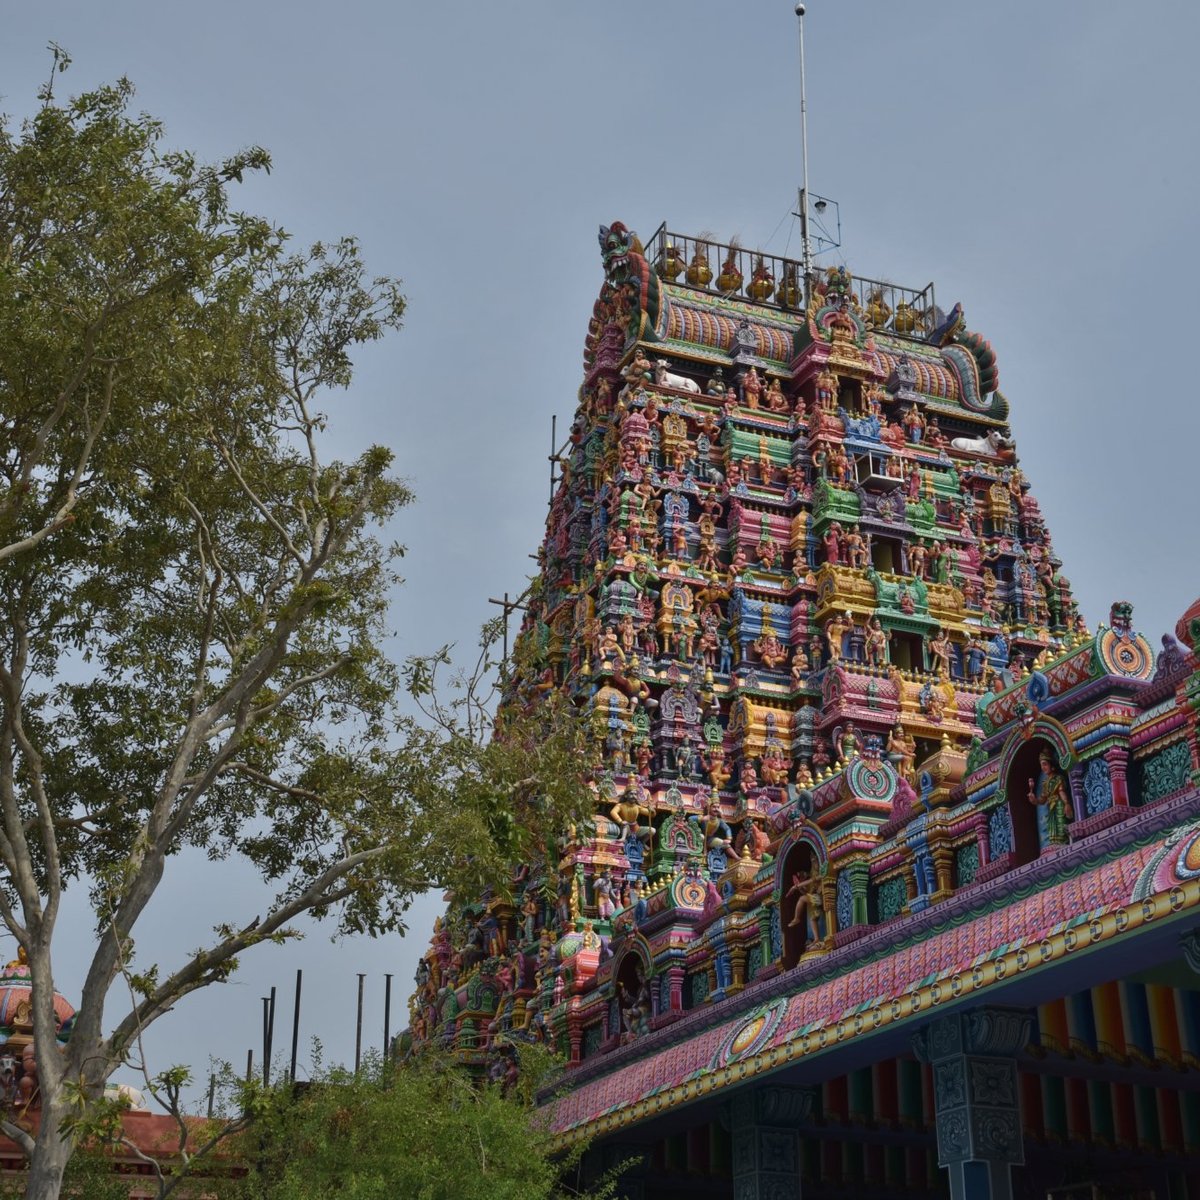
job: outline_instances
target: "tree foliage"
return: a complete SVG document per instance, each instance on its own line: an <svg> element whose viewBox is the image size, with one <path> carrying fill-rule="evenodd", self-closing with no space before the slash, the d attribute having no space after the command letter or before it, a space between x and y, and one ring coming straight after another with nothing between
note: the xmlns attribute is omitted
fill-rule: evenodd
<svg viewBox="0 0 1200 1200"><path fill-rule="evenodd" d="M429 1055L400 1068L373 1058L357 1076L342 1070L318 1071L316 1081L297 1094L284 1087L258 1097L260 1115L235 1149L239 1157L252 1166L246 1178L226 1184L231 1200L320 1200L335 1195L361 1200L388 1200L400 1196L417 1200L553 1200L581 1194L570 1185L579 1153L564 1162L550 1155L550 1137L530 1102L530 1087L508 1095L497 1085L480 1085L451 1064ZM527 1066L523 1077L527 1083L541 1073ZM609 1194L611 1187L588 1193L593 1200Z"/></svg>
<svg viewBox="0 0 1200 1200"><path fill-rule="evenodd" d="M229 190L248 172L269 169L267 153L253 148L212 167L164 146L160 123L131 109L132 87L123 81L59 104L47 87L38 111L20 126L0 124L0 866L0 917L30 957L37 1044L54 1045L52 948L62 893L70 883L90 889L97 935L73 1032L63 1053L38 1055L43 1117L37 1138L9 1121L4 1127L33 1157L30 1196L55 1196L79 1111L95 1104L105 1078L134 1052L141 1032L190 991L227 978L241 953L265 938L287 937L298 914L333 915L344 932L397 929L410 897L431 887L503 887L512 862L543 853L542 830L562 828L588 806L577 781L578 729L553 702L510 715L495 738L487 688L493 638L486 635L477 667L439 691L448 655L396 664L385 654L388 602L402 549L385 541L387 527L411 499L386 447L370 446L345 462L322 454L329 400L351 384L353 351L401 325L405 302L395 279L370 276L352 238L293 253L282 230L234 208ZM218 926L210 942L173 964L139 961L133 933L174 856L187 847L251 863L274 888L274 903L256 919ZM105 1000L122 975L135 1000L108 1017ZM424 714L397 703L405 691L425 705Z"/></svg>

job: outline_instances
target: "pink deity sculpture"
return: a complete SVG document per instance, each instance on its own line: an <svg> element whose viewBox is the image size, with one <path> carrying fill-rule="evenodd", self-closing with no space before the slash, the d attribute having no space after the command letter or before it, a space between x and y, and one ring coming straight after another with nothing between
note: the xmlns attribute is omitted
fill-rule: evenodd
<svg viewBox="0 0 1200 1200"><path fill-rule="evenodd" d="M843 545L843 531L840 523L834 521L823 537L826 554L826 562L835 565L840 565Z"/></svg>
<svg viewBox="0 0 1200 1200"><path fill-rule="evenodd" d="M741 379L743 403L749 408L758 410L763 390L762 381L755 367L751 366Z"/></svg>
<svg viewBox="0 0 1200 1200"><path fill-rule="evenodd" d="M788 777L788 762L783 756L779 748L775 746L768 746L761 763L763 781L769 786L776 787L781 787L786 785Z"/></svg>
<svg viewBox="0 0 1200 1200"><path fill-rule="evenodd" d="M787 650L768 626L759 637L751 645L765 666L769 669L774 670L786 660Z"/></svg>

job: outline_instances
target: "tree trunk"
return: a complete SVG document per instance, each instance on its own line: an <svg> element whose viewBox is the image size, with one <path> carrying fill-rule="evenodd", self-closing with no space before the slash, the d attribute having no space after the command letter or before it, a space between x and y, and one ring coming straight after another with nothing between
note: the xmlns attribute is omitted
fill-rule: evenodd
<svg viewBox="0 0 1200 1200"><path fill-rule="evenodd" d="M63 1137L60 1128L61 1119L65 1114L53 1108L48 1107L43 1109L34 1152L30 1165L24 1200L59 1200L62 1187L64 1173L74 1149L74 1138Z"/></svg>

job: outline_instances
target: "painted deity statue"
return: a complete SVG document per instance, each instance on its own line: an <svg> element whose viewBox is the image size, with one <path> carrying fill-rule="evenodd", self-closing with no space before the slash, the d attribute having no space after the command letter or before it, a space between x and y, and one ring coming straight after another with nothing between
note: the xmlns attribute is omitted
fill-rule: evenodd
<svg viewBox="0 0 1200 1200"><path fill-rule="evenodd" d="M759 409L763 388L762 381L755 367L751 366L741 379L743 405L752 409Z"/></svg>
<svg viewBox="0 0 1200 1200"><path fill-rule="evenodd" d="M787 651L768 624L764 628L762 634L751 643L752 648L766 667L771 670L777 669L787 659Z"/></svg>
<svg viewBox="0 0 1200 1200"><path fill-rule="evenodd" d="M870 552L865 539L858 524L854 524L845 536L845 542L849 566L856 568L866 568L870 562Z"/></svg>
<svg viewBox="0 0 1200 1200"><path fill-rule="evenodd" d="M952 653L952 644L945 630L939 629L934 637L929 641L929 649L934 672L941 678L948 678L950 674L950 668Z"/></svg>
<svg viewBox="0 0 1200 1200"><path fill-rule="evenodd" d="M755 861L762 861L766 855L771 839L752 817L747 817L742 820L740 831L737 836L735 847L736 853L740 858L746 850L749 858Z"/></svg>
<svg viewBox="0 0 1200 1200"><path fill-rule="evenodd" d="M902 724L897 723L889 735L886 746L889 758L901 778L911 779L916 750L914 741L907 736Z"/></svg>
<svg viewBox="0 0 1200 1200"><path fill-rule="evenodd" d="M836 613L826 621L825 634L829 658L829 665L836 665L840 660L843 652L842 639L852 626L849 612L843 617L840 613Z"/></svg>
<svg viewBox="0 0 1200 1200"><path fill-rule="evenodd" d="M887 661L889 640L888 633L883 629L879 618L875 616L869 620L865 644L865 653L867 664L876 667L883 667Z"/></svg>
<svg viewBox="0 0 1200 1200"><path fill-rule="evenodd" d="M653 833L652 826L639 824L639 818L644 816L649 821L654 814L644 805L636 789L630 787L612 807L609 818L620 827L620 836L623 840L632 834L645 841Z"/></svg>
<svg viewBox="0 0 1200 1200"><path fill-rule="evenodd" d="M1027 799L1036 806L1039 843L1042 850L1052 845L1065 845L1068 840L1067 825L1074 817L1065 775L1055 767L1050 751L1043 749L1039 756L1039 769L1036 778L1029 779Z"/></svg>
<svg viewBox="0 0 1200 1200"><path fill-rule="evenodd" d="M643 350L639 347L632 361L623 368L621 372L632 391L653 381L653 366Z"/></svg>
<svg viewBox="0 0 1200 1200"><path fill-rule="evenodd" d="M701 828L711 870L715 860L719 860L723 857L732 858L736 857L733 847L733 837L732 830L722 815L720 803L715 797L709 804L707 814L701 824Z"/></svg>
<svg viewBox="0 0 1200 1200"><path fill-rule="evenodd" d="M765 401L767 409L773 412L785 412L788 406L780 385L779 378L771 377L765 395Z"/></svg>
<svg viewBox="0 0 1200 1200"><path fill-rule="evenodd" d="M793 651L790 678L792 688L797 690L802 687L807 676L811 669L810 658L803 645L797 645Z"/></svg>
<svg viewBox="0 0 1200 1200"><path fill-rule="evenodd" d="M605 870L600 872L593 881L593 892L597 911L597 915L600 920L610 920L615 911L614 894L614 886L609 872Z"/></svg>
<svg viewBox="0 0 1200 1200"><path fill-rule="evenodd" d="M817 376L816 385L816 403L820 409L831 412L835 409L836 405L838 389L838 378L832 371L825 369Z"/></svg>
<svg viewBox="0 0 1200 1200"><path fill-rule="evenodd" d="M859 738L853 722L849 720L843 729L835 737L835 748L840 760L846 762L859 754L860 750Z"/></svg>
<svg viewBox="0 0 1200 1200"><path fill-rule="evenodd" d="M718 743L710 747L709 752L700 754L701 762L708 775L713 789L718 791L723 788L731 776L731 772L725 761L725 752L723 747Z"/></svg>
<svg viewBox="0 0 1200 1200"><path fill-rule="evenodd" d="M764 784L775 787L786 786L788 775L788 762L783 756L778 746L768 745L762 759L761 766Z"/></svg>
<svg viewBox="0 0 1200 1200"><path fill-rule="evenodd" d="M826 561L832 565L840 564L845 543L842 527L839 522L833 521L823 537L826 554Z"/></svg>
<svg viewBox="0 0 1200 1200"><path fill-rule="evenodd" d="M806 878L798 873L793 875L792 885L787 894L788 898L797 894L793 916L788 927L804 925L806 934L805 947L810 949L821 940L824 905L817 868L814 864Z"/></svg>
<svg viewBox="0 0 1200 1200"><path fill-rule="evenodd" d="M903 415L902 422L908 440L915 443L921 443L926 426L925 419L915 405L910 405Z"/></svg>

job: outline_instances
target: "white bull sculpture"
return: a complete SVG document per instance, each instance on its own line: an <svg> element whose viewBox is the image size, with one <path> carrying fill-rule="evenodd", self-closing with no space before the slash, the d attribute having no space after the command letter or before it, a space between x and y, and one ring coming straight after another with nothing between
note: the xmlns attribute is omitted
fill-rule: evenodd
<svg viewBox="0 0 1200 1200"><path fill-rule="evenodd" d="M953 449L972 454L979 454L1000 457L1002 450L1012 448L1013 442L1011 438L1006 438L996 430L992 430L985 437L977 438L955 438L951 440L950 445Z"/></svg>
<svg viewBox="0 0 1200 1200"><path fill-rule="evenodd" d="M107 1083L105 1087L105 1099L121 1101L128 1107L137 1110L145 1110L148 1106L144 1095L141 1090L125 1083Z"/></svg>
<svg viewBox="0 0 1200 1200"><path fill-rule="evenodd" d="M673 373L668 370L669 362L664 359L658 359L654 365L654 380L657 385L695 393L700 393L700 387L696 382L690 379Z"/></svg>

